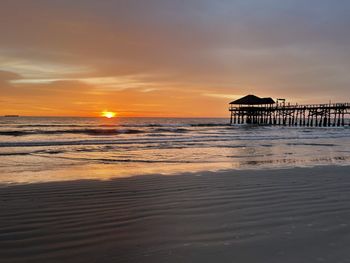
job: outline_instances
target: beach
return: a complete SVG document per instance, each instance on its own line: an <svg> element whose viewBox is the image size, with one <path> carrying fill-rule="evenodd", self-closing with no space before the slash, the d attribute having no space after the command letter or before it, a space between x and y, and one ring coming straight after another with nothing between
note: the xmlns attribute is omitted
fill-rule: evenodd
<svg viewBox="0 0 350 263"><path fill-rule="evenodd" d="M323 263L350 263L350 33L350 1L252 0L219 1L183 0L74 0L0 0L0 263Z"/></svg>
<svg viewBox="0 0 350 263"><path fill-rule="evenodd" d="M107 180L83 180L59 182L36 183L20 185L2 185L0 192L0 256L1 262L164 262L350 262L350 253L348 246L350 239L350 194L348 190L350 186L350 167L326 165L307 168L232 170L211 172L184 173L176 175L156 175L137 176Z"/></svg>

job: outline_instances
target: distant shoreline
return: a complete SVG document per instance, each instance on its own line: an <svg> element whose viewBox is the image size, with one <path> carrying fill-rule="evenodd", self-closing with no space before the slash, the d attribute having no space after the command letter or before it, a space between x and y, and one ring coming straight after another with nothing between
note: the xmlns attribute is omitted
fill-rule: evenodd
<svg viewBox="0 0 350 263"><path fill-rule="evenodd" d="M220 117L156 117L158 116L152 117L130 116L131 117L126 116L116 116L118 117L111 118L111 120L126 119L228 119L230 118L226 116ZM17 117L26 118L88 118L105 119L105 117L99 116L33 116L21 115L17 115ZM4 116L0 116L1 119L1 117L5 117L8 115L2 115Z"/></svg>

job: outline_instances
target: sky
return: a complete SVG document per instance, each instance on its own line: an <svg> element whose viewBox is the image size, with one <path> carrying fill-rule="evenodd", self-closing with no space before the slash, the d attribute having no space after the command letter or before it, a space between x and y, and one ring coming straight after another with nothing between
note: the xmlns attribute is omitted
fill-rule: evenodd
<svg viewBox="0 0 350 263"><path fill-rule="evenodd" d="M34 116L99 116L102 111L115 111L118 116L159 117L228 117L228 102L248 94L276 98L286 98L289 102L308 103L349 102L350 88L350 1L330 0L125 0L0 0L0 115L15 114Z"/></svg>

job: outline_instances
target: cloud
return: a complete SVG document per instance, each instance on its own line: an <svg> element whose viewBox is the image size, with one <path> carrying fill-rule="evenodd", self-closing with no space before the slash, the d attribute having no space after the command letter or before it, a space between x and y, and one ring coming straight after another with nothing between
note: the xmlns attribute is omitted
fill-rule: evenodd
<svg viewBox="0 0 350 263"><path fill-rule="evenodd" d="M203 93L205 94L201 94L204 96L216 98L227 100L232 100L237 99L246 95L229 94L213 93Z"/></svg>
<svg viewBox="0 0 350 263"><path fill-rule="evenodd" d="M0 83L8 82L8 81L21 79L21 76L18 74L13 72L0 70Z"/></svg>
<svg viewBox="0 0 350 263"><path fill-rule="evenodd" d="M10 96L39 96L40 92L47 96L68 96L68 87L76 92L81 102L92 93L113 96L125 96L124 100L128 99L130 104L141 95L144 101L135 106L140 113L147 103L154 106L154 93L158 92L174 104L183 103L182 99L197 101L200 112L207 114L205 103L223 103L223 99L231 94L257 93L263 96L281 96L313 102L317 102L327 97L333 100L341 99L349 95L350 76L347 71L350 66L350 37L348 33L350 4L346 1L316 1L288 0L284 1L270 0L223 0L219 1L199 0L151 0L147 1L125 0L104 1L90 0L33 1L5 0L0 2L0 38L0 69L16 76L0 76L0 81ZM193 114L190 110L175 109L182 114ZM227 112L223 110L219 115L223 116ZM168 108L162 111L169 113ZM130 112L136 110L129 107ZM14 91L10 92L10 85Z"/></svg>

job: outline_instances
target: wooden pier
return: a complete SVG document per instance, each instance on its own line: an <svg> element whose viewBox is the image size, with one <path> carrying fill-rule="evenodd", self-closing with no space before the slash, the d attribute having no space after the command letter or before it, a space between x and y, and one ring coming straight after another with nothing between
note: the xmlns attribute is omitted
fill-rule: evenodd
<svg viewBox="0 0 350 263"><path fill-rule="evenodd" d="M270 98L260 98L253 95L249 95L230 103L229 110L231 114L230 120L230 124L247 124L270 125L296 126L319 127L330 127L350 125L350 103L340 103L318 104L300 105L287 103L282 99L277 99L277 103Z"/></svg>

